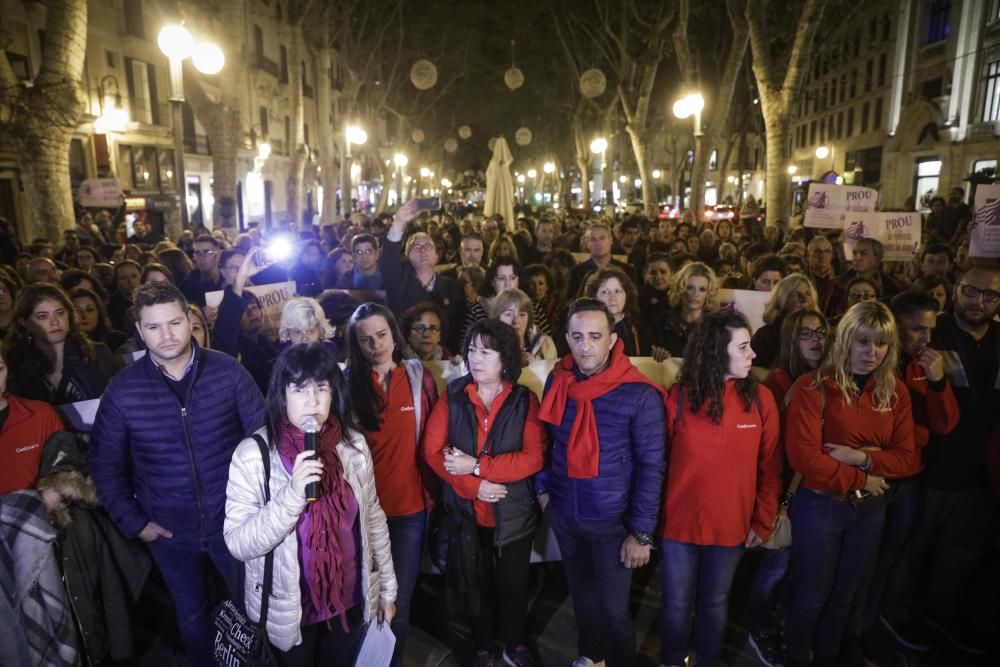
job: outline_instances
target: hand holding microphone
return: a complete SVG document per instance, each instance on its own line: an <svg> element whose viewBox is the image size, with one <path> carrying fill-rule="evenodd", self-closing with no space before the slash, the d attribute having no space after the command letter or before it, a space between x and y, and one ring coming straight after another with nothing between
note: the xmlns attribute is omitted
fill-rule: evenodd
<svg viewBox="0 0 1000 667"><path fill-rule="evenodd" d="M304 451L312 453L312 458L315 459L315 454L317 447L317 436L322 427L316 417L309 415L303 422L303 430L305 434ZM312 481L306 485L305 492L305 497L308 502L313 502L318 498L319 492L319 485L317 481Z"/></svg>

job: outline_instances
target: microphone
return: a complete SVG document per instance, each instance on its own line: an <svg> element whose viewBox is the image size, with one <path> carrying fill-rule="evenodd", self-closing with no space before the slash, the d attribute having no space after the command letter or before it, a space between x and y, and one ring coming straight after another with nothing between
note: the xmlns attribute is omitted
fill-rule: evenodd
<svg viewBox="0 0 1000 667"><path fill-rule="evenodd" d="M303 430L305 434L304 448L306 451L315 452L317 447L317 435L321 429L319 421L313 416L307 416L303 423ZM313 502L318 499L319 491L319 485L315 482L310 482L306 488L305 495L307 502Z"/></svg>

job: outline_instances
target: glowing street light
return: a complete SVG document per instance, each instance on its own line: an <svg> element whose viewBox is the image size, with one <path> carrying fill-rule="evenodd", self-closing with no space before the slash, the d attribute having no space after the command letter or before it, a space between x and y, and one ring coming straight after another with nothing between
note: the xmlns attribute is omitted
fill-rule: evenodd
<svg viewBox="0 0 1000 667"><path fill-rule="evenodd" d="M527 174L528 178L533 179L537 178L537 172L538 171L533 168L528 170Z"/></svg>
<svg viewBox="0 0 1000 667"><path fill-rule="evenodd" d="M408 158L405 154L397 153L394 157L394 162L397 167L402 168L406 167L408 164Z"/></svg>
<svg viewBox="0 0 1000 667"><path fill-rule="evenodd" d="M428 178L432 176L433 172L427 167L421 167L419 171L421 178Z"/></svg>
<svg viewBox="0 0 1000 667"><path fill-rule="evenodd" d="M219 46L210 42L202 42L195 45L192 55L192 62L196 69L200 72L207 75L214 75L220 73L225 64L225 57L223 52Z"/></svg>
<svg viewBox="0 0 1000 667"><path fill-rule="evenodd" d="M157 43L160 49L169 59L182 61L191 56L194 49L194 38L190 31L185 27L181 25L167 25L158 32Z"/></svg>
<svg viewBox="0 0 1000 667"><path fill-rule="evenodd" d="M824 159L828 157L830 153L830 149L825 146L818 146L815 151L815 156L819 159Z"/></svg>
<svg viewBox="0 0 1000 667"><path fill-rule="evenodd" d="M675 101L672 109L673 113L677 118L682 119L693 117L694 127L695 148L694 150L695 156L700 156L702 149L701 113L704 108L705 102L704 98L699 92L693 92ZM703 202L694 202L694 208L700 208Z"/></svg>
<svg viewBox="0 0 1000 667"><path fill-rule="evenodd" d="M797 166L793 164L787 167L787 173L790 175L795 175L797 172Z"/></svg>
<svg viewBox="0 0 1000 667"><path fill-rule="evenodd" d="M652 171L652 175L654 179L659 179L662 177L662 173L660 169L656 169Z"/></svg>
<svg viewBox="0 0 1000 667"><path fill-rule="evenodd" d="M604 138L596 138L591 142L590 147L591 152L596 154L603 153L607 150L608 144L607 140Z"/></svg>
<svg viewBox="0 0 1000 667"><path fill-rule="evenodd" d="M359 145L364 145L367 141L368 136L366 131L362 128L357 126L350 126L350 125L345 128L345 137L348 144Z"/></svg>
<svg viewBox="0 0 1000 667"><path fill-rule="evenodd" d="M543 172L546 174L550 174L554 173L556 168L554 163L550 162L546 162L543 166Z"/></svg>
<svg viewBox="0 0 1000 667"><path fill-rule="evenodd" d="M524 174L518 174L516 178L517 183L522 184L524 184L526 179Z"/></svg>

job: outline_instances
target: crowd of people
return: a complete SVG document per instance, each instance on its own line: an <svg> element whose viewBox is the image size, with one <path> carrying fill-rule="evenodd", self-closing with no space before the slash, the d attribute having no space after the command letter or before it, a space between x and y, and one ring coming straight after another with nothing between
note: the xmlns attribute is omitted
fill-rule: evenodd
<svg viewBox="0 0 1000 667"><path fill-rule="evenodd" d="M389 624L397 639L391 664L403 665L415 592L426 556L444 576L445 610L470 628L471 664L537 665L526 627L532 546L542 526L555 536L575 616L577 667L633 665L638 653L629 602L635 570L658 566L662 585L659 661L665 666L718 663L730 613L748 618L749 646L765 665L901 665L901 651L922 652L941 644L971 656L986 654L997 620L976 606L998 534L1000 474L1000 266L967 258L969 209L955 193L930 214L920 255L911 262L886 262L880 242L862 238L847 252L839 232L764 225L761 216L610 219L572 211L526 211L516 219L418 211L415 201L374 219L359 213L336 225L160 238L138 222L124 244L109 214L86 215L57 242L0 243L0 457L0 664L117 664L133 657L140 643L130 611L151 603L150 585L168 592L181 644L192 665L215 665L211 611L224 593L239 601L254 623L266 612L266 639L280 665L350 665L370 623ZM677 383L665 388L639 371L629 357L680 358ZM723 289L769 292L761 326L754 330ZM253 287L295 282L277 323ZM753 565L748 608L732 610L729 596L737 567ZM551 369L540 396L518 383L523 368L544 361ZM95 398L100 402L86 428L65 420ZM455 379L439 389L431 363L442 360Z"/></svg>

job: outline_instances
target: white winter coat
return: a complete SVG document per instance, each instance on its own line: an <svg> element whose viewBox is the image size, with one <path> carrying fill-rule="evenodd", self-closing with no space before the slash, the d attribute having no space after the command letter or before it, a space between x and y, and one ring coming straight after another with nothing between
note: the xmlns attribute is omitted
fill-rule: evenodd
<svg viewBox="0 0 1000 667"><path fill-rule="evenodd" d="M296 523L307 503L301 495L295 493L290 484L290 476L273 447L270 456L270 502L264 504L262 461L257 443L253 438L246 438L235 450L230 467L224 528L225 542L232 556L245 563L245 606L248 615L253 622L259 621L265 556L271 549L275 551L272 588L267 621L267 637L275 647L285 651L302 642L301 629L302 608ZM362 434L349 432L337 448L346 479L358 502L361 540L361 590L367 595L363 618L367 622L383 606L396 601L397 583L392 562L387 522L376 493L372 457ZM267 440L265 428L257 432Z"/></svg>

